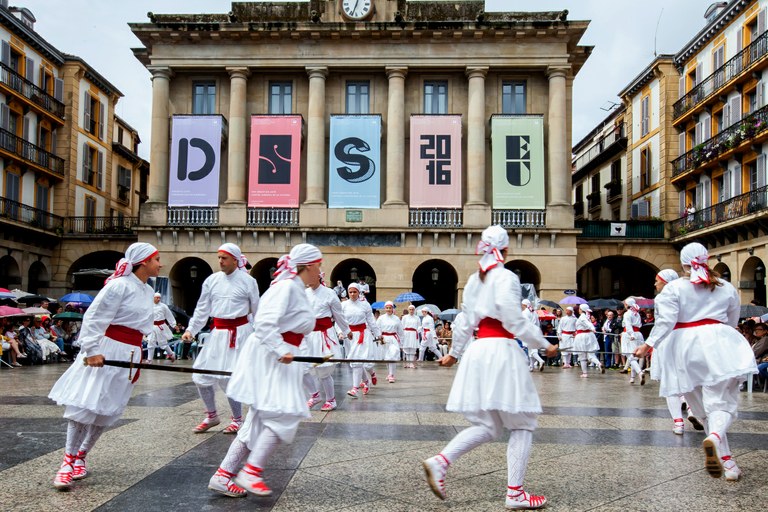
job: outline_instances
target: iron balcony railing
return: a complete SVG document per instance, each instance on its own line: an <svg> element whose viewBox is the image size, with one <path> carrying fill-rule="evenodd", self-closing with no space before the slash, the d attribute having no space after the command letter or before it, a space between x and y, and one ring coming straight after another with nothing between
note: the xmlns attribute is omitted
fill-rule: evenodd
<svg viewBox="0 0 768 512"><path fill-rule="evenodd" d="M219 211L218 207L169 207L167 211L168 213L168 226L184 226L197 227L214 226L218 225L218 221Z"/></svg>
<svg viewBox="0 0 768 512"><path fill-rule="evenodd" d="M43 210L32 207L0 196L0 217L26 224L30 226L49 231L54 231L61 227L63 223L63 218Z"/></svg>
<svg viewBox="0 0 768 512"><path fill-rule="evenodd" d="M27 141L4 129L0 129L0 148L20 158L25 161L46 169L52 173L61 177L64 177L64 160Z"/></svg>
<svg viewBox="0 0 768 512"><path fill-rule="evenodd" d="M582 230L579 238L613 238L620 237L626 239L663 239L665 235L664 230L664 221L577 221L574 226Z"/></svg>
<svg viewBox="0 0 768 512"><path fill-rule="evenodd" d="M0 62L0 82L10 88L19 93L33 103L63 120L64 118L65 107L63 103L47 93L42 89L27 80L11 68Z"/></svg>
<svg viewBox="0 0 768 512"><path fill-rule="evenodd" d="M492 224L501 226L505 228L542 228L546 226L546 212L543 210L522 210L500 209L492 211Z"/></svg>
<svg viewBox="0 0 768 512"><path fill-rule="evenodd" d="M755 63L768 54L768 32L765 32L749 45L720 67L694 87L674 104L674 118L676 119L688 112L711 97L726 84L751 69Z"/></svg>
<svg viewBox="0 0 768 512"><path fill-rule="evenodd" d="M765 210L768 205L768 186L764 186L754 190L692 213L683 216L671 222L671 232L673 237L685 235L693 231L703 229L722 222L735 219Z"/></svg>
<svg viewBox="0 0 768 512"><path fill-rule="evenodd" d="M252 227L273 226L280 226L295 227L299 225L299 208L269 208L271 207L257 208L248 208L246 214L246 226Z"/></svg>
<svg viewBox="0 0 768 512"><path fill-rule="evenodd" d="M703 142L673 161L673 177L677 176L697 167L711 160L768 130L768 104L732 125L708 140Z"/></svg>
<svg viewBox="0 0 768 512"><path fill-rule="evenodd" d="M573 204L574 211L574 215L577 216L583 216L584 214L584 202L582 201L578 201Z"/></svg>
<svg viewBox="0 0 768 512"><path fill-rule="evenodd" d="M622 192L623 186L621 181L616 182L612 181L607 184L603 187L607 189L607 201L610 203L622 197Z"/></svg>
<svg viewBox="0 0 768 512"><path fill-rule="evenodd" d="M598 190L587 195L588 210L591 211L595 210L601 207L601 194Z"/></svg>
<svg viewBox="0 0 768 512"><path fill-rule="evenodd" d="M605 151L618 141L626 137L625 128L625 124L623 123L617 126L608 134L602 137L583 154L576 159L574 163L574 170L578 171Z"/></svg>
<svg viewBox="0 0 768 512"><path fill-rule="evenodd" d="M135 227L140 223L138 217L107 217L85 216L66 217L65 234L74 235L102 235L106 234L117 235L119 234L132 235L136 233Z"/></svg>
<svg viewBox="0 0 768 512"><path fill-rule="evenodd" d="M453 228L459 228L463 226L463 210L460 208L449 209L429 208L413 208L409 210L409 227L416 227Z"/></svg>

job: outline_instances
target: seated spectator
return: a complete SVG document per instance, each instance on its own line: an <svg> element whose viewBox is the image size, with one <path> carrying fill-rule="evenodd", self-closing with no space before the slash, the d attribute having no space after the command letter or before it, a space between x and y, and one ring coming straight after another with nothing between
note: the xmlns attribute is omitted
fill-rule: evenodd
<svg viewBox="0 0 768 512"><path fill-rule="evenodd" d="M759 374L763 379L768 379L768 326L764 323L757 323L754 328L754 335L757 340L753 346L753 350L758 367Z"/></svg>
<svg viewBox="0 0 768 512"><path fill-rule="evenodd" d="M59 354L62 352L56 344L51 341L51 336L50 329L44 325L44 321L49 322L49 317L46 316L42 317L34 317L32 332L35 340L41 348L43 353L43 359L47 361L50 356Z"/></svg>
<svg viewBox="0 0 768 512"><path fill-rule="evenodd" d="M16 359L24 359L28 356L20 350L16 333L14 332L12 323L7 318L1 318L2 323L0 330L0 344L2 344L2 350L11 350L10 355L11 365L17 367L22 366Z"/></svg>
<svg viewBox="0 0 768 512"><path fill-rule="evenodd" d="M32 330L30 327L31 321L31 317L22 317L17 328L19 348L28 356L27 361L31 364L39 364L43 362L43 354L42 349L36 341Z"/></svg>
<svg viewBox="0 0 768 512"><path fill-rule="evenodd" d="M444 356L448 354L450 350L452 342L452 330L450 322L446 321L443 327L437 331L438 337L438 347L443 355Z"/></svg>

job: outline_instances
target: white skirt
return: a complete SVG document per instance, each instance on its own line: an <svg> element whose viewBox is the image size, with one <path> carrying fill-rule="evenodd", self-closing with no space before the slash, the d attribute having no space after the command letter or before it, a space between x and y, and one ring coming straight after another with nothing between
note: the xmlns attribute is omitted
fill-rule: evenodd
<svg viewBox="0 0 768 512"><path fill-rule="evenodd" d="M628 357L632 353L640 346L644 343L644 335L638 331L634 333L634 340L631 339L629 332L623 332L621 336L621 352Z"/></svg>
<svg viewBox="0 0 768 512"><path fill-rule="evenodd" d="M562 334L558 349L562 351L567 350L571 350L574 345L574 335Z"/></svg>
<svg viewBox="0 0 768 512"><path fill-rule="evenodd" d="M325 331L314 331L305 337L302 345L306 345L306 351L307 355L324 357L329 355L335 359L339 359L343 358L342 348L338 341L338 337L334 328L330 328ZM326 362L318 365L308 365L307 370L319 378L323 378L330 375L339 363Z"/></svg>
<svg viewBox="0 0 768 512"><path fill-rule="evenodd" d="M376 357L376 350L372 336L369 330L367 328L363 333L352 331L353 336L352 340L347 340L346 345L347 351L346 351L348 359L372 359ZM358 342L362 339L362 343Z"/></svg>
<svg viewBox="0 0 768 512"><path fill-rule="evenodd" d="M166 346L169 340L173 339L173 334L172 336L171 329L165 324L161 326L153 325L152 330L148 338L147 343L148 348L151 347Z"/></svg>
<svg viewBox="0 0 768 512"><path fill-rule="evenodd" d="M233 371L236 362L248 338L253 332L253 327L249 322L238 327L235 348L230 348L230 331L223 329L213 329L207 339L201 351L194 361L193 368L223 371ZM230 378L225 376L194 374L192 380L197 384L209 386L212 380Z"/></svg>
<svg viewBox="0 0 768 512"><path fill-rule="evenodd" d="M395 336L388 335L384 335L383 338L385 342L383 348L382 359L389 360L400 360L400 344Z"/></svg>
<svg viewBox="0 0 768 512"><path fill-rule="evenodd" d="M660 396L670 397L690 392L701 386L709 386L735 378L746 380L747 376L757 372L754 354L747 341L736 329L724 324L711 324L687 328L676 329L660 344L663 348L663 357L652 365L659 365L660 373Z"/></svg>
<svg viewBox="0 0 768 512"><path fill-rule="evenodd" d="M130 369L107 366L101 367L88 367L83 365L83 358L90 356L82 350L67 370L54 385L48 396L58 404L67 406L66 418L85 423L94 423L106 426L113 424L123 412L130 398L134 385L128 377ZM129 361L133 351L133 362L137 363L141 362L141 348L114 340L114 339L104 336L95 353L103 355L105 359ZM106 420L97 421L97 416L110 417Z"/></svg>
<svg viewBox="0 0 768 512"><path fill-rule="evenodd" d="M594 352L599 349L599 345L596 339L595 333L588 333L576 334L574 341L572 350L575 352Z"/></svg>
<svg viewBox="0 0 768 512"><path fill-rule="evenodd" d="M530 375L527 358L515 339L503 338L481 338L472 342L464 353L451 389L446 407L448 411L462 413L484 411L501 411L511 413L541 413L542 409L537 392Z"/></svg>
<svg viewBox="0 0 768 512"><path fill-rule="evenodd" d="M419 343L417 333L416 331L412 331L404 330L404 336L402 342L402 348L407 351L409 350L415 352L419 347Z"/></svg>

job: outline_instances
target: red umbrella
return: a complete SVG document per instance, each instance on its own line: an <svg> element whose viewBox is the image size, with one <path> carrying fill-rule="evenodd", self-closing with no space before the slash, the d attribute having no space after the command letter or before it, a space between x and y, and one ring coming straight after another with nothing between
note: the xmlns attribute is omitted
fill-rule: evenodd
<svg viewBox="0 0 768 512"><path fill-rule="evenodd" d="M637 299L636 300L636 304L641 308L646 309L650 309L654 308L654 299L639 298Z"/></svg>
<svg viewBox="0 0 768 512"><path fill-rule="evenodd" d="M0 287L0 293L4 292L7 293L11 293L10 290L3 288Z"/></svg>
<svg viewBox="0 0 768 512"><path fill-rule="evenodd" d="M546 310L541 309L537 310L536 311L540 321L553 320L556 318L556 315Z"/></svg>
<svg viewBox="0 0 768 512"><path fill-rule="evenodd" d="M22 309L9 306L0 306L0 317L21 316L29 316L29 314L25 313Z"/></svg>

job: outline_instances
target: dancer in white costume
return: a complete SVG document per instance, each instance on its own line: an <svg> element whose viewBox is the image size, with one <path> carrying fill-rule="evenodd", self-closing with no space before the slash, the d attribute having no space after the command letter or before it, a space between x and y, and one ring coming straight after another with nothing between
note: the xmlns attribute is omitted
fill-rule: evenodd
<svg viewBox="0 0 768 512"><path fill-rule="evenodd" d="M523 299L521 302L523 318L535 326L540 329L540 321L529 299ZM538 363L540 372L544 370L545 362L540 356L537 349L528 349L529 366L529 370L533 371L535 364L534 362Z"/></svg>
<svg viewBox="0 0 768 512"><path fill-rule="evenodd" d="M347 338L350 333L349 327L342 311L341 303L336 292L326 287L322 281L324 275L322 273L319 283L307 286L306 293L315 313L316 319L314 330L305 340L307 347L307 354L315 356L331 356L335 358L343 358L342 348L339 342L337 331ZM304 376L304 385L310 396L306 404L310 409L321 401L319 387L322 386L326 400L320 411L331 411L337 408L332 374L338 363L327 362L316 366L307 366L306 372Z"/></svg>
<svg viewBox="0 0 768 512"><path fill-rule="evenodd" d="M415 369L416 353L419 346L419 334L421 331L421 322L419 318L415 313L415 305L408 305L408 313L401 318L401 322L404 332L402 347L405 357L404 368L410 368Z"/></svg>
<svg viewBox="0 0 768 512"><path fill-rule="evenodd" d="M740 305L739 294L729 282L723 280L707 266L709 258L706 248L698 243L690 243L683 248L680 257L684 270L691 277L678 279L667 284L657 297L658 311L654 328L648 340L635 351L635 357L643 358L651 347L666 345L660 371L660 395L665 397L683 394L696 417L702 420L708 435L703 442L706 468L712 477L718 478L725 474L726 480L737 481L742 473L732 457L726 432L737 415L740 383L757 371L754 355L747 341L735 328L739 319Z"/></svg>
<svg viewBox="0 0 768 512"><path fill-rule="evenodd" d="M588 378L587 368L589 363L595 363L596 367L600 369L601 373L605 374L605 369L595 355L595 351L599 350L599 346L595 334L595 327L590 320L588 313L592 312L587 304L579 304L580 315L575 324L576 334L574 339L573 350L577 353L582 372L580 378Z"/></svg>
<svg viewBox="0 0 768 512"><path fill-rule="evenodd" d="M419 353L419 362L424 361L427 349L429 350L435 355L438 360L443 357L436 344L435 337L436 339L435 324L431 311L427 308L421 308L422 317L421 324L422 336Z"/></svg>
<svg viewBox="0 0 768 512"><path fill-rule="evenodd" d="M200 297L189 325L182 337L184 341L191 342L193 338L207 323L209 317L213 317L213 328L201 351L194 362L193 368L224 371L232 371L244 343L253 330L251 322L259 303L259 292L257 282L248 273L246 269L247 261L236 244L226 243L218 248L217 257L221 271L213 274L204 281ZM214 384L218 384L222 390L226 389L229 377L224 376L193 374L193 380L204 403L207 417L195 427L194 432L201 433L220 423L216 408ZM243 423L241 404L229 398L229 403L232 413L231 424L223 430L227 434L235 434Z"/></svg>
<svg viewBox="0 0 768 512"><path fill-rule="evenodd" d="M374 339L380 339L381 332L374 319L370 304L360 298L360 286L356 283L351 283L347 289L349 300L342 303L342 310L349 326L350 331L349 340L347 344L347 359L371 359L375 354ZM366 396L369 392L369 384L370 375L364 363L349 363L352 370L353 384L347 394L353 398L358 398L359 387L362 387L362 393Z"/></svg>
<svg viewBox="0 0 768 512"><path fill-rule="evenodd" d="M621 338L621 350L622 354L630 354L634 352L636 348L643 344L644 338L640 330L642 323L639 313L639 309L634 298L630 297L623 301L627 309L623 316L623 332ZM627 364L631 368L629 384L634 384L636 376L640 376L640 385L645 385L645 372L641 369L639 360L631 355L627 355Z"/></svg>
<svg viewBox="0 0 768 512"><path fill-rule="evenodd" d="M129 400L134 385L139 376L138 371L132 381L127 378L128 370L115 367L103 367L104 359L140 362L142 338L151 332L153 315L152 304L153 289L146 283L149 277L157 277L162 266L157 249L146 243L133 243L127 250L125 256L118 262L117 267L84 315L79 337L81 346L80 353L85 359L78 357L52 388L49 398L66 407L64 417L68 422L64 460L54 480L54 486L60 490L70 489L73 480L83 479L88 475L85 458L106 427L113 425L122 414Z"/></svg>
<svg viewBox="0 0 768 512"><path fill-rule="evenodd" d="M454 324L453 342L450 354L439 360L442 366L451 366L464 354L451 389L446 409L453 412L461 412L473 425L463 430L437 455L423 462L429 486L440 499L446 498L445 479L448 468L458 457L481 444L495 440L505 427L511 430L507 451L508 472L506 508L527 509L544 507L546 498L525 493L522 486L531 450L532 436L541 407L535 387L528 371L525 355L514 338L519 337L535 348L546 348L548 358L557 355L557 348L546 341L541 331L523 319L519 306L521 298L520 284L517 276L503 266L509 240L506 232L501 226L491 226L484 231L476 252L482 254L479 271L470 277L464 291L462 309ZM464 350L475 328L479 329L477 338Z"/></svg>
<svg viewBox="0 0 768 512"><path fill-rule="evenodd" d="M153 320L153 326L152 331L148 337L147 348L147 360L151 362L154 356L155 348L160 348L164 350L168 358L172 361L176 360L175 354L169 347L168 341L173 339L172 329L177 325L174 317L167 305L161 302L161 293L154 293Z"/></svg>
<svg viewBox="0 0 768 512"><path fill-rule="evenodd" d="M305 286L318 286L322 253L312 244L299 244L279 260L275 278L264 296L253 323L254 330L243 347L235 366L227 391L229 398L250 405L247 417L216 473L209 481L209 489L231 497L242 497L247 492L259 496L269 496L272 492L263 479L263 469L270 455L280 443L292 443L301 420L310 417L302 384L306 363L292 363L294 356L306 354L302 340L313 331L316 324L316 314L309 301Z"/></svg>
<svg viewBox="0 0 768 512"><path fill-rule="evenodd" d="M390 300L385 303L385 314L380 316L377 320L377 324L381 331L381 335L384 342L383 358L387 360L400 360L400 354L402 341L404 337L404 331L400 319L394 314L395 306ZM395 383L395 372L397 363L387 363L388 369L387 381L390 383Z"/></svg>
<svg viewBox="0 0 768 512"><path fill-rule="evenodd" d="M563 362L563 368L572 368L571 361L575 335L576 333L576 323L577 319L574 313L574 309L568 305L565 316L561 317L558 327L559 348Z"/></svg>

